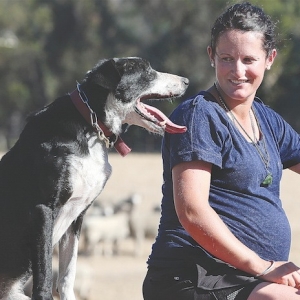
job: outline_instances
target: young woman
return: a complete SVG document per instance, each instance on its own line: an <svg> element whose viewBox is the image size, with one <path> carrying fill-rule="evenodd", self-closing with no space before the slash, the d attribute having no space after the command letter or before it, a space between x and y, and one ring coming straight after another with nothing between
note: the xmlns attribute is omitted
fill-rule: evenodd
<svg viewBox="0 0 300 300"><path fill-rule="evenodd" d="M287 300L300 299L300 268L288 260L291 235L290 226L279 198L279 187L283 169L288 168L300 174L300 136L276 113L256 97L256 92L262 82L266 70L270 69L276 56L274 24L261 8L254 6L247 2L230 6L216 21L211 32L211 43L207 50L211 64L215 69L216 79L215 84L207 90L184 102L173 112L172 118L176 123L187 126L187 133L175 135L166 134L163 143L162 153L163 157L164 177L162 207L162 215L158 234L148 261L148 272L144 281L143 292L145 300L207 300L211 299L228 300L251 300L270 299Z"/></svg>

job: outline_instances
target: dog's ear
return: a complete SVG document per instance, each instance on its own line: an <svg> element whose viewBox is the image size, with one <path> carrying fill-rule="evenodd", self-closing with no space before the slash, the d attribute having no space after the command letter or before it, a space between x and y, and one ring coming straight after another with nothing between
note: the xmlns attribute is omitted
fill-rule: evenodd
<svg viewBox="0 0 300 300"><path fill-rule="evenodd" d="M116 66L115 60L113 59L109 59L107 60L103 60L98 63L91 71L87 73L86 79L91 81L107 89L111 90L115 90L117 86L121 79L121 76Z"/></svg>

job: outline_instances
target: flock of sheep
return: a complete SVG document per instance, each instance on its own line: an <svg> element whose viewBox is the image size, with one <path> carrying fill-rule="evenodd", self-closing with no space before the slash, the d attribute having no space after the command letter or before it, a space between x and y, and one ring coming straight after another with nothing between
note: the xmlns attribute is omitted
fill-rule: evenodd
<svg viewBox="0 0 300 300"><path fill-rule="evenodd" d="M141 210L142 198L140 194L134 194L127 198L113 204L107 205L102 205L97 202L89 209L84 219L81 234L81 241L79 253L85 255L121 255L121 245L123 240L130 238L134 240L134 247L132 255L138 256L142 254L143 242L145 238L154 238L157 233L160 215L160 207L153 207L151 211L144 212Z"/></svg>

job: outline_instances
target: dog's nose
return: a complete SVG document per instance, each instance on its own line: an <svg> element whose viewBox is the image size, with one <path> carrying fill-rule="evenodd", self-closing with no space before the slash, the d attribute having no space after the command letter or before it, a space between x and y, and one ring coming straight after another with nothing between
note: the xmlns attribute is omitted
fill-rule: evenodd
<svg viewBox="0 0 300 300"><path fill-rule="evenodd" d="M182 80L183 84L184 84L188 86L189 84L189 79L183 77Z"/></svg>

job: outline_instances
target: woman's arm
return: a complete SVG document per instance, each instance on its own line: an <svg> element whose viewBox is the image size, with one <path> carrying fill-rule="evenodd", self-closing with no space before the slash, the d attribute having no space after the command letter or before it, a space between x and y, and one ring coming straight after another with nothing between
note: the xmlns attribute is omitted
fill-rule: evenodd
<svg viewBox="0 0 300 300"><path fill-rule="evenodd" d="M214 256L222 260L239 269L254 275L259 274L265 270L270 266L270 262L262 259L253 251L248 248L235 237L218 215L211 207L208 202L211 176L211 164L201 161L193 161L181 163L175 166L172 171L173 179L174 198L176 211L179 219L182 225L198 244Z"/></svg>

